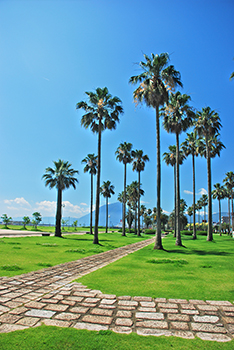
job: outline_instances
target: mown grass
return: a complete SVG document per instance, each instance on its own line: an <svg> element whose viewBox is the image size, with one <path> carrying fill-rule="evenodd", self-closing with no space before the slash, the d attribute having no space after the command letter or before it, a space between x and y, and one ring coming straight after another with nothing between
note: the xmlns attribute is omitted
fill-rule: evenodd
<svg viewBox="0 0 234 350"><path fill-rule="evenodd" d="M27 226L24 228L23 226L19 225L7 225L7 229L4 224L0 224L0 230L2 229L6 229L19 231L23 230L24 232L25 230L30 232L31 231L45 232L54 233L55 231L55 227L53 226L46 226L40 225L36 228L33 226ZM62 229L62 234L65 233L85 232L89 232L89 227L80 227L74 228L76 227L69 227L67 226L63 227L62 225L61 231ZM105 231L105 228L99 226L98 231L101 232ZM109 232L114 230L110 229L109 228Z"/></svg>
<svg viewBox="0 0 234 350"><path fill-rule="evenodd" d="M29 272L71 261L110 250L148 238L147 236L140 238L132 234L128 234L127 237L122 237L120 233L101 233L99 236L100 245L93 245L93 236L88 234L82 235L67 235L62 238L51 236L46 237L40 236L28 237L0 238L0 276L12 276Z"/></svg>
<svg viewBox="0 0 234 350"><path fill-rule="evenodd" d="M196 241L187 236L183 236L183 241L184 247L176 247L174 238L170 235L162 241L165 250L159 251L153 249L153 245L148 246L103 268L98 270L79 279L80 282L93 289L100 289L103 293L107 293L119 295L144 296L171 298L198 299L207 300L228 300L233 302L234 298L234 240L227 236L214 235L214 242L207 242L206 237L200 236Z"/></svg>
<svg viewBox="0 0 234 350"><path fill-rule="evenodd" d="M222 343L203 341L201 339L197 338L189 340L173 337L158 337L148 336L146 337L140 336L134 333L128 335L115 333L110 331L103 331L97 332L82 330L78 330L70 328L65 329L54 327L48 327L42 326L36 328L4 334L0 334L0 348L6 350L32 350L76 350L80 349L85 350L107 350L111 349L126 350L130 350L134 349L141 350L157 349L164 350L172 349L189 350L197 349L198 350L232 350L234 347L234 340L226 343Z"/></svg>

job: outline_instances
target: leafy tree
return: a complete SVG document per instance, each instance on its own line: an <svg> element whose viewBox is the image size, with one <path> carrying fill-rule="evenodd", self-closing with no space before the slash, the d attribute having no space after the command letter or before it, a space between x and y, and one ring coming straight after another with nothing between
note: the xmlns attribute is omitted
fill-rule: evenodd
<svg viewBox="0 0 234 350"><path fill-rule="evenodd" d="M187 213L190 218L190 232L191 230L191 216L193 215L194 209L193 211L193 206L190 206L189 208L188 206ZM195 225L195 221L193 225L194 227Z"/></svg>
<svg viewBox="0 0 234 350"><path fill-rule="evenodd" d="M169 147L169 152L164 152L163 155L163 160L165 161L166 165L171 165L174 169L174 201L175 209L177 204L176 197L176 157L176 146L174 145L170 146ZM185 156L182 151L181 149L179 152L179 164L182 165L185 158ZM176 237L176 222L175 220L174 231L174 237Z"/></svg>
<svg viewBox="0 0 234 350"><path fill-rule="evenodd" d="M160 138L159 107L164 105L168 100L169 96L169 92L177 86L182 86L180 72L176 71L173 65L168 65L169 61L169 57L168 53L162 53L159 55L154 55L152 52L151 57L144 55L145 61L141 61L139 65L143 71L140 75L132 76L129 81L132 84L140 84L133 93L135 102L144 102L146 106L154 108L156 112L156 137L157 159L157 206L158 210L157 217L159 218L157 221L157 226L154 249L163 249L161 237L160 209L161 207L161 166L160 143Z"/></svg>
<svg viewBox="0 0 234 350"><path fill-rule="evenodd" d="M78 220L75 220L72 225L75 229L75 232L77 230L78 222Z"/></svg>
<svg viewBox="0 0 234 350"><path fill-rule="evenodd" d="M61 222L63 226L63 230L65 230L65 226L67 226L68 222L68 220L62 219Z"/></svg>
<svg viewBox="0 0 234 350"><path fill-rule="evenodd" d="M98 157L93 154L88 154L82 161L85 165L84 169L84 173L88 172L91 176L91 191L90 210L90 234L92 234L92 225L93 219L92 221L93 207L93 176L96 175L97 171L97 159Z"/></svg>
<svg viewBox="0 0 234 350"><path fill-rule="evenodd" d="M2 220L5 225L5 228L9 228L6 226L11 222L12 218L13 217L8 217L7 214L3 214L1 217Z"/></svg>
<svg viewBox="0 0 234 350"><path fill-rule="evenodd" d="M215 188L212 192L213 199L218 199L219 205L219 231L221 235L221 200L225 198L226 194L224 186L221 186L220 183L216 183L215 185L214 183L214 188Z"/></svg>
<svg viewBox="0 0 234 350"><path fill-rule="evenodd" d="M31 215L33 215L35 224L35 228L37 229L38 224L42 221L42 217L40 213L39 212L35 212Z"/></svg>
<svg viewBox="0 0 234 350"><path fill-rule="evenodd" d="M149 226L152 225L152 217L148 215L146 214L148 213L145 213L144 218L144 222L146 226L147 230Z"/></svg>
<svg viewBox="0 0 234 350"><path fill-rule="evenodd" d="M127 215L126 213L126 217L125 217L127 221L129 229L129 233L130 232L132 224L134 219L134 215L131 209L129 209Z"/></svg>
<svg viewBox="0 0 234 350"><path fill-rule="evenodd" d="M30 218L27 216L25 216L22 218L23 224L24 229L26 229L26 224L27 226L30 222Z"/></svg>
<svg viewBox="0 0 234 350"><path fill-rule="evenodd" d="M100 200L100 186L101 164L101 138L102 132L106 129L112 130L116 128L117 122L119 122L119 115L123 113L123 109L121 105L121 100L115 96L113 98L106 87L102 88L97 88L95 92L86 92L88 99L88 103L84 101L78 102L75 109L83 109L86 113L82 116L81 121L81 125L86 128L90 127L93 133L98 133L98 151L97 174L96 199L95 220L94 238L93 243L95 244L99 244L98 237L99 206Z"/></svg>
<svg viewBox="0 0 234 350"><path fill-rule="evenodd" d="M133 159L133 171L135 171L135 169L138 173L138 231L137 235L140 236L140 174L143 170L144 171L146 161L149 161L149 159L148 155L143 155L143 151L141 150L133 150L131 154Z"/></svg>
<svg viewBox="0 0 234 350"><path fill-rule="evenodd" d="M165 107L161 108L161 113L164 117L163 125L166 131L170 133L175 133L176 137L176 189L177 193L176 196L177 200L176 211L176 222L177 226L176 233L176 245L181 246L182 244L180 232L180 188L179 165L179 135L186 130L192 125L195 115L191 106L188 105L188 101L190 100L190 96L183 94L182 95L179 91L171 94L169 99Z"/></svg>
<svg viewBox="0 0 234 350"><path fill-rule="evenodd" d="M204 107L201 111L197 111L195 129L200 137L204 137L205 143L205 150L204 154L207 160L208 195L208 224L207 241L213 241L212 226L212 200L211 195L212 197L211 187L212 189L211 182L211 163L210 161L212 149L212 138L217 134L221 127L220 118L217 112L216 112L209 107ZM217 147L213 147L213 152L218 151Z"/></svg>
<svg viewBox="0 0 234 350"><path fill-rule="evenodd" d="M78 183L76 176L79 172L71 168L71 164L67 161L66 162L60 159L58 161L54 161L54 168L49 167L45 169L45 173L42 177L45 182L45 186L47 186L51 189L55 187L57 190L57 204L56 217L55 236L60 237L62 236L61 231L62 208L62 191L69 188L71 185L76 190L76 183Z"/></svg>
<svg viewBox="0 0 234 350"><path fill-rule="evenodd" d="M193 206L191 207L193 210L193 224L194 222L193 229L193 239L197 239L196 233L196 229L195 220L196 222L195 215L196 194L195 183L195 159L199 154L198 140L196 131L189 133L187 133L187 137L181 146L186 157L191 154L192 158L193 180Z"/></svg>
<svg viewBox="0 0 234 350"><path fill-rule="evenodd" d="M234 231L234 218L233 201L233 197L234 179L234 173L231 171L230 171L225 174L226 176L223 180L224 184L226 187L230 197L231 197L232 213L232 231ZM230 218L229 220L229 226L230 224ZM230 213L230 209L229 207L229 211ZM230 208L230 203L229 206Z"/></svg>
<svg viewBox="0 0 234 350"><path fill-rule="evenodd" d="M111 195L114 194L115 194L114 189L114 187L109 180L108 181L104 181L102 187L101 185L100 191L104 198L106 198L106 234L108 230L108 198L111 198Z"/></svg>
<svg viewBox="0 0 234 350"><path fill-rule="evenodd" d="M143 226L143 218L146 211L146 209L145 205L141 205L140 210L140 215L142 218L142 228Z"/></svg>
<svg viewBox="0 0 234 350"><path fill-rule="evenodd" d="M132 161L131 153L132 145L131 143L123 142L125 143L120 143L120 144L115 153L116 155L116 159L123 163L124 165L124 184L123 199L123 203L122 224L122 236L126 236L125 231L125 226L126 206L126 174L127 164L131 163Z"/></svg>

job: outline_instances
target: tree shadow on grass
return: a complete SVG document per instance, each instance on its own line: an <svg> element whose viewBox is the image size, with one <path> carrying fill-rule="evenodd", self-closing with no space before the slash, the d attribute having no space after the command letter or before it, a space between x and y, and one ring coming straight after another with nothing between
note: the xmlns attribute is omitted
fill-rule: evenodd
<svg viewBox="0 0 234 350"><path fill-rule="evenodd" d="M194 254L203 256L207 255L220 256L227 256L231 255L230 253L222 251L208 251L195 249L189 250L182 250L176 249L168 250L164 249L165 252L170 253L176 253L188 255L192 255Z"/></svg>

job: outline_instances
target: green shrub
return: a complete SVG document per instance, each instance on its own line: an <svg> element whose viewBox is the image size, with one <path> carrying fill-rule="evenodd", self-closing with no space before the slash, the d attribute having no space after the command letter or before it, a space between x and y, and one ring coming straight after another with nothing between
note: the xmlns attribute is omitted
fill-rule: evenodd
<svg viewBox="0 0 234 350"><path fill-rule="evenodd" d="M190 236L192 236L193 232L188 230L183 230L185 231L181 231L181 235Z"/></svg>
<svg viewBox="0 0 234 350"><path fill-rule="evenodd" d="M155 229L147 229L143 232L146 234L155 234Z"/></svg>

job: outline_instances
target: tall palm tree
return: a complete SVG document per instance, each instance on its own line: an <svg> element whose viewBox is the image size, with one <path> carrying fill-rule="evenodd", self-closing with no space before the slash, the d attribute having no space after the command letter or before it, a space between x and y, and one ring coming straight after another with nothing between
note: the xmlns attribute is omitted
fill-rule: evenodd
<svg viewBox="0 0 234 350"><path fill-rule="evenodd" d="M135 213L135 234L137 234L137 206L139 195L141 196L144 195L144 190L141 189L141 187L139 192L139 186L137 181L133 181L130 185L127 186L127 193L128 205Z"/></svg>
<svg viewBox="0 0 234 350"><path fill-rule="evenodd" d="M206 207L208 204L208 198L207 194L203 194L200 200L201 202L201 204L204 209L204 222L206 222Z"/></svg>
<svg viewBox="0 0 234 350"><path fill-rule="evenodd" d="M192 159L193 179L193 207L192 205L193 211L193 221L195 224L195 204L196 200L195 183L195 157L199 156L198 147L197 133L194 131L195 132L187 133L187 137L181 146L187 158L188 155L192 155ZM193 239L195 239L197 238L196 233L196 227L194 223L193 228Z"/></svg>
<svg viewBox="0 0 234 350"><path fill-rule="evenodd" d="M231 171L230 171L225 174L226 176L223 180L224 183L228 191L231 198L232 214L232 232L234 229L234 219L233 202L233 196L234 180L234 173ZM230 223L229 224L230 226Z"/></svg>
<svg viewBox="0 0 234 350"><path fill-rule="evenodd" d="M76 109L83 109L86 113L82 116L81 121L81 125L86 128L90 127L93 132L98 134L98 153L97 174L96 197L95 222L94 237L93 244L99 244L98 237L99 206L100 198L100 185L101 163L101 138L102 132L106 129L112 130L116 128L117 122L119 122L119 115L123 113L123 109L121 105L121 100L115 96L113 98L106 87L102 88L97 88L95 92L85 92L88 99L88 103L84 101L78 102L76 105Z"/></svg>
<svg viewBox="0 0 234 350"><path fill-rule="evenodd" d="M182 244L180 232L180 191L179 168L179 135L186 130L192 125L195 115L192 108L188 104L189 99L190 101L190 96L180 93L178 90L175 94L173 93L171 94L166 106L161 109L161 113L164 117L163 125L166 131L176 134L176 186L177 194L176 196L177 200L176 211L175 216L177 224L176 235L176 245L181 246Z"/></svg>
<svg viewBox="0 0 234 350"><path fill-rule="evenodd" d="M214 188L215 188L212 192L213 199L218 199L219 205L219 231L221 235L221 200L225 198L225 194L226 195L224 186L221 186L220 183L216 183L215 185L214 183Z"/></svg>
<svg viewBox="0 0 234 350"><path fill-rule="evenodd" d="M92 234L92 220L93 202L93 175L96 175L97 171L97 159L98 157L93 154L88 154L82 161L85 165L84 169L84 173L88 172L91 176L91 191L90 210L90 234Z"/></svg>
<svg viewBox="0 0 234 350"><path fill-rule="evenodd" d="M100 191L104 198L106 198L106 234L108 230L108 198L111 198L111 195L114 194L115 194L114 189L114 187L109 180L108 181L104 181L102 187L101 185Z"/></svg>
<svg viewBox="0 0 234 350"><path fill-rule="evenodd" d="M120 144L116 152L115 151L116 156L116 160L117 159L124 164L124 186L123 205L122 225L122 236L126 236L125 230L125 226L126 206L126 174L127 164L131 163L132 159L131 154L132 145L131 143L123 142L125 143L120 143Z"/></svg>
<svg viewBox="0 0 234 350"><path fill-rule="evenodd" d="M161 237L161 224L160 220L161 196L161 167L160 144L160 137L159 108L167 102L169 97L169 91L173 90L177 85L182 86L180 72L176 71L173 65L168 65L169 61L169 57L168 53L162 53L159 55L154 55L152 52L151 57L144 55L145 61L141 61L139 65L143 71L140 75L132 76L129 81L132 84L136 84L140 83L137 89L133 92L134 100L137 102L144 102L147 106L155 108L156 114L156 131L157 165L157 212L157 226L154 249L163 249Z"/></svg>
<svg viewBox="0 0 234 350"><path fill-rule="evenodd" d="M145 168L145 162L148 161L149 161L149 159L148 155L143 155L143 150L133 150L131 153L131 155L133 159L133 171L135 171L135 169L138 173L138 231L137 235L140 236L140 183L140 174Z"/></svg>
<svg viewBox="0 0 234 350"><path fill-rule="evenodd" d="M60 159L58 161L54 161L54 168L48 167L45 169L45 173L42 177L45 182L45 186L49 186L50 189L56 187L58 192L57 193L57 204L56 217L55 236L60 237L62 236L61 231L62 206L62 191L69 188L71 185L75 190L78 179L74 176L80 172L71 168L71 164L67 161L66 162Z"/></svg>
<svg viewBox="0 0 234 350"><path fill-rule="evenodd" d="M200 227L200 211L202 208L203 207L201 198L199 199L198 199L196 204L198 212L198 221Z"/></svg>
<svg viewBox="0 0 234 350"><path fill-rule="evenodd" d="M141 205L140 210L140 216L142 216L142 229L143 227L143 221L144 215L146 211L146 206L145 205Z"/></svg>
<svg viewBox="0 0 234 350"><path fill-rule="evenodd" d="M174 145L170 146L169 147L169 152L164 152L163 155L163 159L167 165L169 165L173 166L174 170L174 202L175 212L176 210L176 204L177 206L176 197L176 146ZM179 164L182 165L185 158L185 156L181 149L179 152ZM176 219L174 222L174 237L176 237Z"/></svg>
<svg viewBox="0 0 234 350"><path fill-rule="evenodd" d="M210 163L212 143L211 139L217 134L221 127L220 118L217 112L216 112L209 107L202 108L202 110L197 112L197 116L196 120L195 129L200 137L204 137L205 143L205 156L207 160L208 195L208 224L207 241L213 241L212 226L212 200L211 195L212 197L211 188L212 188L211 181L211 161Z"/></svg>
<svg viewBox="0 0 234 350"><path fill-rule="evenodd" d="M189 208L188 206L187 213L190 218L190 232L191 230L191 217L193 214L193 206L190 206Z"/></svg>

